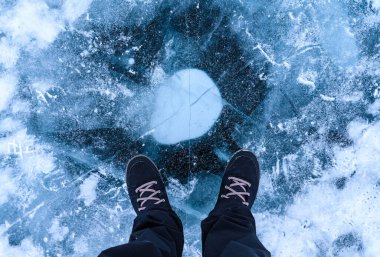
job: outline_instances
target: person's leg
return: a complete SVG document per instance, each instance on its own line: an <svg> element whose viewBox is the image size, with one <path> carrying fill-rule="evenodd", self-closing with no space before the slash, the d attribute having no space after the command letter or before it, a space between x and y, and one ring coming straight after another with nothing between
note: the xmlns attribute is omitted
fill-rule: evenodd
<svg viewBox="0 0 380 257"><path fill-rule="evenodd" d="M129 242L129 243L110 248L106 249L107 250L102 251L98 257L127 257L131 256L136 257L144 257L149 256L156 257L160 257L164 256L161 253L154 244L148 241L136 242L138 241L134 242Z"/></svg>
<svg viewBox="0 0 380 257"><path fill-rule="evenodd" d="M135 156L128 164L126 178L129 195L133 206L137 214L133 226L129 242L125 244L107 249L102 252L99 257L169 257L180 257L182 253L184 241L183 236L183 229L181 221L172 209L169 203L163 183L160 177L158 169L150 159L144 156Z"/></svg>
<svg viewBox="0 0 380 257"><path fill-rule="evenodd" d="M264 247L257 237L256 232L255 220L250 210L256 197L260 176L258 163L256 158L253 153L244 150L236 152L228 164L223 177L220 191L217 202L214 208L206 219L202 221L202 237L203 257L225 257L229 256L250 257L267 257L271 256L270 252Z"/></svg>

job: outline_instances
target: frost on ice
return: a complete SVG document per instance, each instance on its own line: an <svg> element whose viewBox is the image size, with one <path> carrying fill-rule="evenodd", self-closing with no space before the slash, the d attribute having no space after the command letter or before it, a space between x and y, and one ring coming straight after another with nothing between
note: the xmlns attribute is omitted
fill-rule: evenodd
<svg viewBox="0 0 380 257"><path fill-rule="evenodd" d="M80 187L80 193L79 198L83 200L86 207L87 206L88 206L93 203L93 202L96 198L96 187L98 183L98 177L94 176L90 176L90 177L86 179Z"/></svg>

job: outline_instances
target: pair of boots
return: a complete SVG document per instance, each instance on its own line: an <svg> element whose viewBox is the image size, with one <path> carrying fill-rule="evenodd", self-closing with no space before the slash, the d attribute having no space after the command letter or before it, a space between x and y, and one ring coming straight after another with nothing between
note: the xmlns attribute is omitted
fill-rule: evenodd
<svg viewBox="0 0 380 257"><path fill-rule="evenodd" d="M258 189L260 177L259 165L255 156L251 151L241 150L234 154L226 167L216 205L207 218L202 221L202 257L245 257L270 256L270 252L261 244L256 235L255 221L250 210L255 200ZM98 257L178 257L182 256L184 240L182 223L171 207L166 191L158 170L154 163L146 156L139 155L131 159L127 165L126 178L128 191L133 207L137 214L133 226L129 242L126 244L110 248L102 252Z"/></svg>

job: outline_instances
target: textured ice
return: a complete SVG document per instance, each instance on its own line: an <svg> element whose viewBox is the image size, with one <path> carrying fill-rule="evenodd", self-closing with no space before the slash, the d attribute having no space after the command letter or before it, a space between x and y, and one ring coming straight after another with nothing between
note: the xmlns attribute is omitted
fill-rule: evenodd
<svg viewBox="0 0 380 257"><path fill-rule="evenodd" d="M0 77L0 87L2 94L1 92L0 101L0 111L2 111L6 109L8 107L9 103L10 100L15 92L17 83L17 79L14 76L10 75L6 75L2 77Z"/></svg>
<svg viewBox="0 0 380 257"><path fill-rule="evenodd" d="M305 1L294 0L276 1L144 1L0 0L0 256L96 256L102 249L127 242L135 215L125 190L124 177L125 160L138 152L148 153L162 168L171 202L184 223L185 235L184 256L201 256L200 222L212 208L218 191L222 168L231 153L242 146L255 151L260 160L262 175L258 198L253 209L259 237L274 256L380 256L380 204L380 31L380 4L379 0ZM159 115L172 112L165 107L156 95L172 75L188 69L203 71L210 80L200 88L211 88L196 104L208 108L210 117L196 117L197 111L190 106L201 91L197 90L189 82L190 90L169 96L174 100L178 97L185 111L182 118L161 123L156 129L176 128L181 134L163 144L154 138L151 115L163 107Z"/></svg>

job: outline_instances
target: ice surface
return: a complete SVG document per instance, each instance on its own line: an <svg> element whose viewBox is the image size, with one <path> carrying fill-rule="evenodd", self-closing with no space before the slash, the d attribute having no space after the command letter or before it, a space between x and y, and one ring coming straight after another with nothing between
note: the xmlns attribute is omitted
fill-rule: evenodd
<svg viewBox="0 0 380 257"><path fill-rule="evenodd" d="M99 177L93 175L84 180L80 187L80 193L79 198L83 200L85 205L86 206L90 206L92 203L97 197L96 192L96 188L99 181Z"/></svg>
<svg viewBox="0 0 380 257"><path fill-rule="evenodd" d="M1 111L5 110L8 106L10 100L15 92L17 83L17 78L11 75L5 75L4 77L0 77L0 89L2 93L1 92L0 101L0 111Z"/></svg>
<svg viewBox="0 0 380 257"><path fill-rule="evenodd" d="M320 245L324 247L323 254L327 256L376 256L380 250L378 246L371 241L380 236L379 229L380 224L375 217L379 211L379 205L374 203L379 196L378 184L379 158L375 153L379 152L380 126L379 121L371 126L362 121L353 121L349 126L349 134L354 142L353 147L343 148L337 146L334 150L335 156L334 165L331 169L324 172L318 184L308 186L304 193L299 195L292 204L286 208L285 215L280 218L276 215L265 213L258 215L259 225L272 248L283 256L301 256L305 255L316 256L321 252ZM289 241L297 240L303 244L290 245ZM347 241L342 245L338 240ZM272 219L278 221L271 224Z"/></svg>
<svg viewBox="0 0 380 257"><path fill-rule="evenodd" d="M372 3L374 8L380 8L380 1L378 0L373 0Z"/></svg>
<svg viewBox="0 0 380 257"><path fill-rule="evenodd" d="M379 0L357 1L206 1L202 2L138 1L11 0L0 2L0 256L96 256L102 249L127 242L135 214L129 202L124 183L125 160L139 152L148 154L158 163L166 180L170 200L184 223L185 235L184 256L201 256L200 222L212 208L219 188L221 171L232 152L242 147L255 151L260 160L262 175L258 198L253 209L259 237L274 256L379 256L380 206L380 64L379 60L380 4ZM177 103L174 107L166 108L168 103Z"/></svg>

